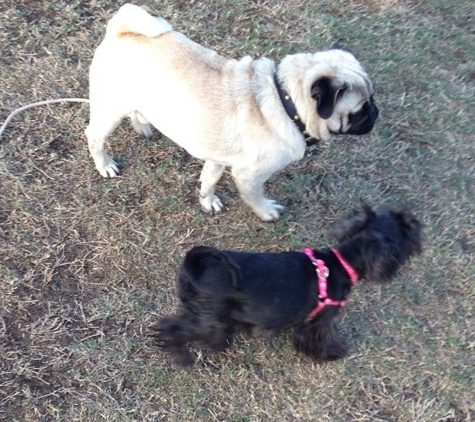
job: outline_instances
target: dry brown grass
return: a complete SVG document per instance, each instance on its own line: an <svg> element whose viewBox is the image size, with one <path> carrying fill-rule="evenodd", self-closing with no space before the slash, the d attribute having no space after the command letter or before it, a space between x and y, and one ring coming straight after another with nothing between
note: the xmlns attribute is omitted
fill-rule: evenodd
<svg viewBox="0 0 475 422"><path fill-rule="evenodd" d="M336 139L318 155L311 156L272 179L267 188L288 208L278 224L262 224L241 201L229 176L218 187L228 209L222 216L203 216L197 202L199 163L157 133L149 141L140 140L126 122L112 135L113 150L124 170L122 178L104 181L96 172L87 151L83 132L88 119L88 105L68 104L33 109L16 117L0 140L0 419L7 421L402 421L469 421L474 419L474 364L475 147L473 116L474 76L473 16L470 1L321 1L264 1L218 0L211 2L168 0L147 2L150 8L168 18L177 29L231 57L246 54L280 57L290 52L320 50L339 38L355 51L376 82L382 116L373 133L362 138ZM146 337L147 327L175 307L174 283L177 266L187 249L199 243L246 250L282 250L331 244L329 223L345 215L361 198L375 205L391 202L405 202L425 222L425 253L406 267L397 280L389 286L360 285L353 293L340 325L351 346L351 355L343 361L318 366L293 353L287 335L276 339L240 338L231 350L211 357L200 354L196 367L178 372ZM1 122L14 109L27 103L66 96L87 97L87 69L108 18L119 5L111 0L6 1L0 7L0 44Z"/></svg>

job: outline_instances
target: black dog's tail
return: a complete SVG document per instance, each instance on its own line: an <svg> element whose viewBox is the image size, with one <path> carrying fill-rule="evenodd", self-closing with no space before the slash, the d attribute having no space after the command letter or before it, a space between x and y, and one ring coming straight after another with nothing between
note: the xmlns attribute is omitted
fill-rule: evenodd
<svg viewBox="0 0 475 422"><path fill-rule="evenodd" d="M202 261L207 258L213 258L218 260L226 266L231 276L231 281L233 288L240 291L241 283L241 271L239 266L227 255L223 252L213 247L201 246L197 246L188 251L183 262L183 268L192 274L202 267Z"/></svg>

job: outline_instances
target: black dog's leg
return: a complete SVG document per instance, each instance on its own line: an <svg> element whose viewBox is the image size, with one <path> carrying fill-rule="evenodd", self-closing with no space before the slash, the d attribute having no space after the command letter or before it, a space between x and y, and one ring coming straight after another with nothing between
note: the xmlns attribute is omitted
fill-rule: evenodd
<svg viewBox="0 0 475 422"><path fill-rule="evenodd" d="M212 326L208 327L208 335L206 336L206 340L202 342L203 347L207 349L208 352L214 353L221 352L229 348L233 344L234 332L234 324L230 321L222 320Z"/></svg>
<svg viewBox="0 0 475 422"><path fill-rule="evenodd" d="M182 366L190 366L195 362L192 354L187 347L187 343L194 342L200 340L199 320L195 318L190 314L185 313L177 317L167 317L162 319L156 326L151 328L154 332L151 336L155 338L158 347L164 351L171 354L175 362Z"/></svg>
<svg viewBox="0 0 475 422"><path fill-rule="evenodd" d="M317 361L337 360L347 355L348 349L344 341L337 331L336 323L333 320L327 321L314 321L307 322L296 328L293 338L293 343L296 350L306 355Z"/></svg>
<svg viewBox="0 0 475 422"><path fill-rule="evenodd" d="M156 326L151 328L154 332L151 336L155 338L157 346L165 352L171 354L175 362L182 366L190 366L195 362L192 354L187 347L187 343L199 343L201 347L206 349L211 352L219 352L224 350L231 346L233 341L234 327L231 321L226 318L217 321L204 315L198 316L192 314L185 311L182 315L175 317L167 317L162 319Z"/></svg>

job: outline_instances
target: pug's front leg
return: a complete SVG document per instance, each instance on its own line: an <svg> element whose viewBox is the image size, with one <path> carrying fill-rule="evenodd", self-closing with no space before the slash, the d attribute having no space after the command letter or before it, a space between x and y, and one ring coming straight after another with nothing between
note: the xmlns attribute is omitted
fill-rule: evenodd
<svg viewBox="0 0 475 422"><path fill-rule="evenodd" d="M220 213L223 209L223 205L220 199L214 194L216 185L219 181L224 171L225 166L219 164L209 160L207 160L203 167L200 178L201 183L200 196L200 203L203 210L207 213Z"/></svg>
<svg viewBox="0 0 475 422"><path fill-rule="evenodd" d="M233 167L232 173L239 191L243 199L263 221L274 221L279 220L280 212L285 208L274 200L266 198L264 194L264 184L274 172L264 173L257 173L248 168L240 169L234 169Z"/></svg>

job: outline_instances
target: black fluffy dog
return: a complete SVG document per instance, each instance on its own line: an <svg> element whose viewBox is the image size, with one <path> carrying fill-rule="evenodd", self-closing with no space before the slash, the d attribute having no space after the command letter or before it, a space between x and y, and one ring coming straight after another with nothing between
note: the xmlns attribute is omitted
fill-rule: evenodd
<svg viewBox="0 0 475 422"><path fill-rule="evenodd" d="M408 210L396 207L376 214L369 206L362 206L353 212L351 217L335 226L336 237L340 243L337 249L306 250L302 252L256 253L221 251L214 248L201 246L191 249L187 254L180 271L178 286L182 309L178 316L164 318L152 329L158 345L163 350L170 353L179 365L191 365L194 359L187 346L195 341L203 347L218 351L230 346L236 329L250 332L255 328L273 332L290 327L295 327L293 343L296 350L318 361L339 359L347 354L347 347L337 332L335 318L340 308L346 304L346 298L358 279L365 278L377 281L385 281L391 279L403 263L414 254L421 252L421 224Z"/></svg>

